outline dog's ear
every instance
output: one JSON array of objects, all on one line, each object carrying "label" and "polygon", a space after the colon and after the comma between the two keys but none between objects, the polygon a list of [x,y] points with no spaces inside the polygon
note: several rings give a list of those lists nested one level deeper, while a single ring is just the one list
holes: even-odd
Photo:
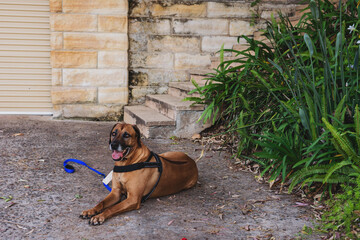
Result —
[{"label": "dog's ear", "polygon": [[137,141],[139,146],[141,146],[141,136],[139,128],[135,125],[132,125],[132,126],[135,131],[137,135]]},{"label": "dog's ear", "polygon": [[111,144],[111,138],[113,129],[117,126],[117,122],[112,128],[110,132],[109,140],[109,144]]}]

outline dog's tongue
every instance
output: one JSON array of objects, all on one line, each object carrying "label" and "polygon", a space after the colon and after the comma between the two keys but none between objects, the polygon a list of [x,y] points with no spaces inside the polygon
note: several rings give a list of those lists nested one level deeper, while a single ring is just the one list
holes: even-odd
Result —
[{"label": "dog's tongue", "polygon": [[116,160],[117,159],[119,159],[123,157],[123,152],[121,151],[122,152],[114,150],[112,154],[112,158]]}]

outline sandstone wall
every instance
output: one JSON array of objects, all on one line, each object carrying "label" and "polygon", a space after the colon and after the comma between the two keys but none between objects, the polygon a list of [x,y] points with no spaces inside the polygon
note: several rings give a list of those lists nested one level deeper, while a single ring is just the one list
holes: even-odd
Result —
[{"label": "sandstone wall", "polygon": [[53,85],[51,94],[55,112],[53,117],[72,118],[118,119],[122,116],[123,106],[128,103],[128,18],[128,0],[50,0],[51,43],[52,85]]},{"label": "sandstone wall", "polygon": [[243,39],[237,44],[237,36],[244,35],[259,38],[258,30],[264,27],[264,21],[271,18],[271,14],[277,15],[278,9],[288,15],[294,15],[298,1],[286,0],[263,0],[255,6],[251,6],[252,1],[224,1],[156,0],[130,0],[129,5],[129,77],[130,103],[143,102],[145,94],[165,93],[168,87],[167,83],[171,81],[182,81],[189,80],[191,73],[207,72],[218,64],[218,58],[216,53],[224,43],[225,48],[241,49],[245,47]]}]

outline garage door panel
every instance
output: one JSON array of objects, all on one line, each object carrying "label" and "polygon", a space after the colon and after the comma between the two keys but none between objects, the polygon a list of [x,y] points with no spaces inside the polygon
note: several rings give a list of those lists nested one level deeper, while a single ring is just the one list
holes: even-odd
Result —
[{"label": "garage door panel", "polygon": [[13,113],[36,114],[50,114],[52,110],[51,98],[50,94],[51,88],[50,43],[50,26],[49,19],[50,13],[48,0],[0,0],[0,113],[5,114]]}]

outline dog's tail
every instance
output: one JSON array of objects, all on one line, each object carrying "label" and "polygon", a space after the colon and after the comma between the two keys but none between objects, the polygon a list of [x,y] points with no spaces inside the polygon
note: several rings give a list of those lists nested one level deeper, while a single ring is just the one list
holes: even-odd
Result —
[{"label": "dog's tail", "polygon": [[196,163],[203,157],[205,149],[202,149],[200,156],[195,160]]}]

